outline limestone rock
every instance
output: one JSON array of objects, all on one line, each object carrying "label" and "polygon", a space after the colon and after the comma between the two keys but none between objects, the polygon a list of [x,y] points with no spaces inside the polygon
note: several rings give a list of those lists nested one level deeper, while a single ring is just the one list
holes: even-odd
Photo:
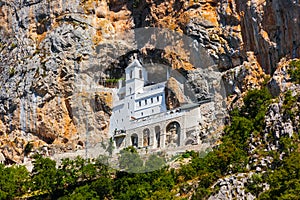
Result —
[{"label": "limestone rock", "polygon": [[5,164],[5,160],[6,160],[4,155],[1,153],[0,154],[0,164]]},{"label": "limestone rock", "polygon": [[234,199],[255,199],[255,196],[250,193],[245,191],[245,189],[246,185],[253,173],[248,173],[250,174],[245,173],[241,173],[239,174],[235,174],[229,177],[226,177],[218,180],[211,188],[220,187],[220,190],[215,194],[211,195],[208,199],[210,200],[219,199],[217,200]]},{"label": "limestone rock", "polygon": [[[216,77],[221,75],[215,71],[204,68],[208,65],[215,65],[223,74],[223,83],[229,97],[229,104],[238,100],[246,90],[258,87],[264,78],[263,72],[274,72],[275,67],[280,58],[286,55],[292,58],[299,56],[299,28],[298,24],[299,10],[296,1],[220,1],[212,0],[188,1],[182,0],[159,2],[152,0],[128,1],[81,1],[69,0],[62,2],[33,0],[20,2],[15,0],[0,1],[0,86],[0,130],[1,150],[5,151],[4,156],[14,162],[22,162],[21,150],[28,141],[33,140],[39,145],[49,144],[49,149],[60,151],[75,150],[77,145],[85,142],[86,130],[90,130],[96,144],[109,135],[108,130],[111,105],[110,97],[91,89],[113,72],[122,74],[130,53],[139,49],[145,58],[154,57],[158,60],[168,61],[174,69],[182,69],[188,71],[187,76],[190,89],[195,95],[189,99],[182,99],[181,89],[174,85],[173,95],[169,90],[169,97],[174,97],[173,108],[189,100],[200,100],[205,98],[211,89],[210,82],[198,77],[202,73],[210,73],[216,90],[214,98],[218,105],[203,106],[204,117],[202,135],[207,135],[208,123],[212,118],[225,115],[221,99],[226,95],[221,92],[220,82]],[[154,51],[146,45],[137,47],[134,43],[135,33],[133,29],[142,27],[160,27],[186,34],[194,41],[188,46],[196,51],[192,56],[183,44],[176,44],[178,52],[169,48]],[[287,85],[281,79],[288,81],[288,77],[281,78],[284,69],[277,72],[269,84],[273,94],[278,95]],[[82,97],[85,108],[90,111],[84,121],[80,116],[81,107],[77,97]],[[293,124],[280,124],[286,134],[290,134]],[[208,53],[212,59],[196,60],[202,53],[201,49]],[[11,141],[20,136],[20,147],[14,148]],[[193,61],[205,71],[197,73],[198,66],[192,66]],[[254,52],[255,57],[247,52]],[[276,128],[275,135],[280,135]]]},{"label": "limestone rock", "polygon": [[273,96],[278,96],[282,93],[286,92],[288,88],[294,87],[293,86],[291,82],[288,73],[289,62],[292,60],[286,60],[284,57],[278,64],[276,69],[271,79],[268,84],[268,87],[270,91]]},{"label": "limestone rock", "polygon": [[253,50],[257,56],[258,60],[262,67],[267,73],[271,73],[275,71],[277,62],[283,57],[287,56],[291,58],[295,58],[300,56],[300,35],[298,34],[300,29],[299,22],[300,17],[299,2],[295,1],[287,2],[289,1],[283,1],[249,0],[247,1],[236,1],[237,5],[236,4],[237,9],[241,14],[241,28],[245,51]]},{"label": "limestone rock", "polygon": [[182,89],[179,84],[175,78],[171,77],[167,82],[165,88],[166,97],[166,101],[167,109],[170,110],[174,109],[181,106],[185,103],[186,103],[185,96]]},{"label": "limestone rock", "polygon": [[242,65],[236,67],[231,69],[224,72],[222,76],[224,85],[228,98],[228,105],[231,106],[235,107],[236,105],[240,106],[242,104],[241,99],[246,92],[253,89],[257,89],[261,87],[261,86],[264,81],[264,80],[269,76],[264,73],[262,68],[253,54],[253,52],[247,52],[248,57],[248,61],[244,61]]},{"label": "limestone rock", "polygon": [[[287,72],[289,61],[283,60],[278,64],[278,67],[273,76],[270,80],[267,85],[271,93],[278,98],[278,102],[274,102],[270,104],[267,110],[264,120],[265,124],[264,129],[260,135],[258,136],[251,135],[249,153],[251,154],[251,158],[249,163],[253,170],[260,171],[265,171],[269,168],[273,168],[273,158],[268,156],[259,158],[253,154],[256,150],[269,151],[276,151],[280,153],[281,159],[283,158],[284,154],[282,151],[280,141],[282,137],[293,137],[293,134],[299,132],[299,118],[298,114],[300,109],[299,99],[296,98],[290,107],[286,107],[287,98],[285,93],[288,91],[292,91],[291,94],[292,97],[297,97],[300,93],[300,89],[299,85],[292,83]],[[293,113],[295,114],[288,114]]]}]

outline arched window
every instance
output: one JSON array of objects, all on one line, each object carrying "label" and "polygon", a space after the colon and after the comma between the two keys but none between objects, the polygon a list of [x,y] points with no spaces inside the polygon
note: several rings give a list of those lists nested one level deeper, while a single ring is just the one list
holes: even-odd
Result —
[{"label": "arched window", "polygon": [[166,128],[166,138],[165,145],[167,146],[171,145],[172,146],[179,146],[180,144],[180,135],[181,131],[180,124],[178,122],[174,121],[170,123],[169,123]]},{"label": "arched window", "polygon": [[143,130],[143,146],[145,147],[150,145],[150,132],[149,128],[147,128]]},{"label": "arched window", "polygon": [[160,126],[155,126],[155,130],[156,144],[157,148],[161,147],[160,146],[160,137],[161,131]]},{"label": "arched window", "polygon": [[132,146],[138,147],[138,138],[137,134],[133,134],[131,137]]}]

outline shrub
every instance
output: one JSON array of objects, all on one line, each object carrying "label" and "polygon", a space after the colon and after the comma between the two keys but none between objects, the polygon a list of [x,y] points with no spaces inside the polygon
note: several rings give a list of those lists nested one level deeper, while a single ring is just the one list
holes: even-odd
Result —
[{"label": "shrub", "polygon": [[25,147],[24,152],[25,155],[27,155],[32,151],[33,145],[31,142],[28,142]]},{"label": "shrub", "polygon": [[290,76],[292,81],[298,84],[300,84],[300,60],[294,60],[290,62],[288,72]]}]

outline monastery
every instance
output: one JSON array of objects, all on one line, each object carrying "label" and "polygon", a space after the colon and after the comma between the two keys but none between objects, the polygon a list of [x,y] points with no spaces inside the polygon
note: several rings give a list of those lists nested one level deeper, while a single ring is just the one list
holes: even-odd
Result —
[{"label": "monastery", "polygon": [[148,80],[148,74],[146,70],[136,58],[125,70],[125,80],[120,80],[118,84],[117,95],[117,99],[114,99],[114,103],[112,113],[110,120],[110,133],[114,140],[117,149],[121,149],[129,146],[133,146],[138,148],[161,149],[175,148],[181,146],[199,144],[200,140],[199,135],[199,124],[201,116],[199,104],[195,103],[186,104],[171,110],[167,110],[166,99],[166,81],[158,83],[153,83]]}]

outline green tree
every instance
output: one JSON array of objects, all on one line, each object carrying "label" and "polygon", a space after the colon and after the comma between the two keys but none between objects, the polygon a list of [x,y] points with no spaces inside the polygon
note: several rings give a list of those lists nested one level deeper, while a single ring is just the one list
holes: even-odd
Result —
[{"label": "green tree", "polygon": [[29,173],[25,167],[23,166],[18,166],[14,165],[10,167],[6,167],[2,164],[0,164],[0,199],[12,199],[16,197],[20,197],[21,196],[27,192],[29,188]]},{"label": "green tree", "polygon": [[152,171],[157,170],[161,168],[165,165],[165,160],[162,158],[156,155],[150,155],[145,164],[145,170],[148,171]]},{"label": "green tree", "polygon": [[57,175],[56,162],[52,160],[49,158],[44,158],[40,155],[35,155],[35,159],[33,162],[33,168],[31,177],[33,185],[31,189],[39,191],[42,194],[47,193],[51,195],[53,194],[53,192],[57,190],[58,184],[58,179]]},{"label": "green tree", "polygon": [[76,161],[68,158],[62,160],[61,164],[59,167],[59,172],[58,170],[59,176],[59,183],[61,187],[65,189],[65,192],[68,192],[68,188],[72,186],[76,185],[80,175],[79,168],[82,164],[80,163],[82,162],[81,158],[78,157],[79,160]]},{"label": "green tree", "polygon": [[251,133],[253,132],[254,128],[254,123],[250,120],[244,117],[240,117],[236,116],[232,118],[231,125],[225,128],[225,135],[223,139],[224,142],[224,140],[229,141],[233,141],[234,145],[237,145],[239,148],[244,149],[247,145],[247,141]]},{"label": "green tree", "polygon": [[96,179],[96,180],[91,183],[91,188],[96,192],[100,199],[106,199],[104,198],[111,199],[112,199],[113,193],[113,181],[111,177],[100,176],[100,177]]},{"label": "green tree", "polygon": [[265,86],[264,88],[260,89],[256,89],[249,91],[245,97],[244,98],[244,105],[241,109],[241,115],[245,117],[250,120],[253,120],[254,125],[257,129],[261,129],[262,126],[263,128],[264,121],[264,117],[266,113],[267,109],[270,104],[270,99],[271,101],[272,97],[269,91]]},{"label": "green tree", "polygon": [[120,169],[124,170],[131,173],[139,173],[143,171],[144,169],[142,160],[134,147],[129,147],[120,151],[119,161],[119,165]]},{"label": "green tree", "polygon": [[77,187],[76,188],[70,195],[59,198],[61,200],[67,199],[82,200],[97,200],[101,198],[97,195],[97,192],[92,189],[93,188],[88,185],[86,185]]}]

